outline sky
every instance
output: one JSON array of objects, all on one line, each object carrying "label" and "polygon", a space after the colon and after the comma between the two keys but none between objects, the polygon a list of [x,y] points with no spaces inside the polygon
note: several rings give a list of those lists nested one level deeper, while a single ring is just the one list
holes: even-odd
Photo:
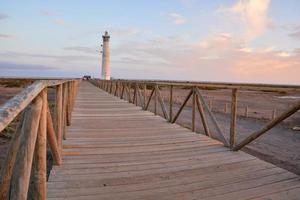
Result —
[{"label": "sky", "polygon": [[107,30],[110,35],[111,74],[112,78],[133,79],[187,80],[194,81],[243,82],[257,83],[300,84],[300,0],[155,0],[111,0],[107,1],[97,0],[45,0],[41,1],[33,0],[0,0],[0,76],[63,77],[80,77],[84,75],[101,76],[101,52],[102,34]]}]

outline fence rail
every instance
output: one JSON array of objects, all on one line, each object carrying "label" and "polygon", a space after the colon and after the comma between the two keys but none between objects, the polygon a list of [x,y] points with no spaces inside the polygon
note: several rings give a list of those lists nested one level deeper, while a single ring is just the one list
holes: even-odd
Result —
[{"label": "fence rail", "polygon": [[[139,98],[140,106],[145,110],[149,109],[150,101],[154,100],[154,113],[157,114],[158,105],[160,105],[164,118],[171,123],[175,123],[182,112],[188,101],[192,98],[192,113],[191,130],[195,132],[195,115],[197,111],[200,114],[201,122],[204,128],[204,133],[209,136],[220,140],[227,146],[236,151],[239,150],[259,137],[275,126],[295,113],[300,109],[300,101],[298,101],[284,112],[277,116],[274,116],[272,120],[259,130],[252,133],[246,138],[237,144],[236,137],[238,93],[242,90],[272,92],[300,92],[300,86],[292,85],[281,85],[259,84],[212,83],[210,82],[191,82],[169,81],[161,81],[129,80],[110,80],[92,79],[91,82],[95,85],[108,92],[123,99],[124,99],[126,93],[127,100],[137,106]],[[204,90],[219,89],[227,89],[231,90],[231,114],[229,142],[214,115],[210,108],[212,106],[205,101],[200,89]],[[173,103],[174,105],[173,94],[175,88],[184,88],[190,91],[177,111],[173,117]],[[160,88],[169,88],[169,113],[162,96]],[[207,122],[207,117],[209,117],[216,130],[218,136],[216,137],[212,135]],[[147,100],[146,88],[149,88],[151,92]],[[133,94],[131,97],[131,90],[133,90]]]},{"label": "fence rail", "polygon": [[[62,138],[66,138],[65,127],[71,123],[71,115],[77,90],[79,79],[73,80],[42,80],[36,81],[4,104],[0,109],[0,132],[4,130],[17,116],[21,114],[21,119],[19,123],[15,134],[13,135],[7,155],[0,172],[0,199],[30,199],[46,199],[46,189],[47,157],[46,159],[47,143],[48,143],[52,154],[55,165],[61,165]],[[55,87],[56,92],[55,103],[55,115],[51,116],[48,100],[48,87]]]}]

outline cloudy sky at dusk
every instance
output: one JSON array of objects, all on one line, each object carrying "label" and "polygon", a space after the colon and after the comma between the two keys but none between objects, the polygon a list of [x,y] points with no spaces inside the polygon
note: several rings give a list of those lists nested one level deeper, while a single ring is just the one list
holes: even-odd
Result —
[{"label": "cloudy sky at dusk", "polygon": [[256,82],[300,84],[300,0],[294,0],[155,0],[151,1],[131,0],[111,0],[107,1],[93,0],[51,0],[43,1],[25,0],[0,0],[0,76],[81,76],[85,74],[100,77],[101,69],[101,59],[99,51],[103,33],[106,29],[111,34],[111,76],[115,78],[148,79],[165,79],[211,81],[242,82]]}]

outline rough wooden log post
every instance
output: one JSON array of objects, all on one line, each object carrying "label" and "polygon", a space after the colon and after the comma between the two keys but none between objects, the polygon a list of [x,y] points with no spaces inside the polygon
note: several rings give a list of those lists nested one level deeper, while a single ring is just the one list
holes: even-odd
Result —
[{"label": "rough wooden log post", "polygon": [[172,117],[173,113],[173,85],[171,85],[170,88],[170,92],[169,96],[170,94],[169,99],[169,122],[172,122],[172,119],[173,115]]},{"label": "rough wooden log post", "polygon": [[233,89],[232,91],[232,95],[231,110],[231,117],[230,134],[230,147],[232,150],[235,144],[236,136],[236,128],[237,112],[237,89]]},{"label": "rough wooden log post", "polygon": [[188,101],[193,93],[193,91],[191,88],[190,92],[186,98],[176,114],[172,122],[173,123],[175,123],[180,114]]},{"label": "rough wooden log post", "polygon": [[137,82],[135,85],[136,90],[135,88],[136,91],[135,92],[136,94],[135,105],[138,106],[138,97],[139,87]]},{"label": "rough wooden log post", "polygon": [[62,117],[63,119],[62,112],[63,98],[62,91],[63,93],[63,88],[62,84],[56,86],[56,90],[55,105],[55,109],[56,133],[56,139],[58,142],[58,147],[60,150],[61,152],[61,148],[62,144],[61,145],[62,137],[62,123],[63,125]]},{"label": "rough wooden log post", "polygon": [[147,89],[146,84],[143,84],[143,109],[146,110],[146,91]]},{"label": "rough wooden log post", "polygon": [[195,89],[193,86],[192,91],[193,89],[192,100],[192,126],[191,128],[192,132],[195,132],[195,123],[196,111],[195,113],[196,105],[196,98]]},{"label": "rough wooden log post", "polygon": [[115,91],[114,96],[118,96],[118,81],[116,81],[116,87]]},{"label": "rough wooden log post", "polygon": [[142,107],[143,109],[144,105],[141,92],[139,87],[138,85],[137,92],[138,90],[138,95],[141,107]]},{"label": "rough wooden log post", "polygon": [[136,99],[137,95],[136,97],[137,93],[137,91],[136,82],[134,85],[133,98],[133,104],[136,104],[137,97]]},{"label": "rough wooden log post", "polygon": [[297,102],[297,103],[279,116],[265,125],[263,128],[253,133],[237,145],[233,148],[234,151],[239,150],[262,135],[275,126],[290,116],[297,112],[300,108],[300,101]]},{"label": "rough wooden log post", "polygon": [[211,137],[208,126],[204,110],[202,104],[200,102],[199,97],[200,96],[196,95],[196,101],[198,109],[198,111],[200,115],[201,119],[204,129],[206,135],[210,137]]},{"label": "rough wooden log post", "polygon": [[14,171],[11,182],[10,199],[13,200],[26,200],[28,191],[31,171],[34,152],[39,124],[42,107],[42,99],[39,95],[28,107],[24,116],[22,131],[21,142],[16,161],[13,172]]},{"label": "rough wooden log post", "polygon": [[68,98],[67,85],[65,82],[63,85],[63,97],[62,112],[63,117],[62,118],[62,133],[63,139],[66,139],[66,124],[67,120],[66,122],[67,118],[67,100]]},{"label": "rough wooden log post", "polygon": [[[130,89],[131,85],[129,84],[126,84],[126,89],[128,98],[128,102],[131,103],[132,103],[131,98]],[[129,85],[129,87],[127,86]]]},{"label": "rough wooden log post", "polygon": [[249,111],[248,105],[246,105],[245,110],[245,117],[248,118],[248,111],[249,113],[248,109]]},{"label": "rough wooden log post", "polygon": [[273,108],[272,113],[272,118],[270,119],[275,119],[277,114],[277,112],[276,108]]},{"label": "rough wooden log post", "polygon": [[46,150],[47,144],[47,138],[46,140],[47,134],[47,112],[48,108],[47,93],[47,89],[44,89],[41,93],[40,95],[42,99],[42,108],[40,116],[39,125],[36,144],[35,147],[35,165],[33,165],[34,169],[32,170],[33,174],[33,198],[31,199],[40,200],[45,200],[46,198],[46,194],[47,164],[47,160],[46,156],[47,156]]},{"label": "rough wooden log post", "polygon": [[66,111],[67,109],[66,113],[67,115],[66,120],[67,126],[70,126],[71,124],[71,108],[72,96],[71,91],[72,91],[70,87],[71,83],[69,82],[65,83],[67,84],[67,98]]},{"label": "rough wooden log post", "polygon": [[8,193],[10,186],[11,177],[13,172],[14,165],[16,160],[17,153],[20,145],[21,139],[23,120],[24,120],[23,113],[22,115],[18,125],[16,132],[11,140],[9,147],[9,150],[2,167],[1,166],[0,177],[0,199],[7,199]]},{"label": "rough wooden log post", "polygon": [[157,102],[158,98],[157,91],[157,85],[155,85],[154,88],[154,114],[157,115]]},{"label": "rough wooden log post", "polygon": [[113,81],[110,81],[110,88],[109,93],[112,94],[113,85]]},{"label": "rough wooden log post", "polygon": [[228,111],[228,103],[225,103],[224,110],[225,115]]},{"label": "rough wooden log post", "polygon": [[47,140],[51,150],[52,155],[54,162],[56,165],[60,165],[61,163],[61,158],[60,154],[61,150],[59,144],[61,144],[61,139],[62,141],[61,135],[58,141],[55,136],[55,132],[53,126],[51,114],[48,108],[47,113]]},{"label": "rough wooden log post", "polygon": [[213,109],[213,101],[211,100],[209,100],[209,108],[211,112]]},{"label": "rough wooden log post", "polygon": [[123,99],[125,87],[124,83],[122,83],[122,87],[121,94],[120,98]]}]

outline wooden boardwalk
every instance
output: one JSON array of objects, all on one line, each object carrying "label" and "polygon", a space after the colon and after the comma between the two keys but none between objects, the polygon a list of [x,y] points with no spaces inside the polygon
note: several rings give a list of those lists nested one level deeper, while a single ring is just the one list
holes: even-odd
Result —
[{"label": "wooden boardwalk", "polygon": [[196,134],[178,125],[169,123],[162,118],[108,94],[87,82],[81,82],[72,117],[72,124],[67,131],[67,138],[64,142],[63,149],[63,166],[55,166],[51,172],[47,194],[49,199],[107,199],[111,200],[128,199],[184,199],[231,199],[300,199],[300,185],[299,176],[258,159],[241,151],[233,152],[218,142],[203,135]]}]

